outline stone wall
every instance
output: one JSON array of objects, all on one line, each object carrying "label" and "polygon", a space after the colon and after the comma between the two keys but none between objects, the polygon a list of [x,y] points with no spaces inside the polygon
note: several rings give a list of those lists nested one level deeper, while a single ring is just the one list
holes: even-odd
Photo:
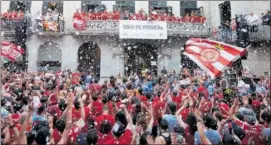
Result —
[{"label": "stone wall", "polygon": [[271,62],[270,55],[271,55],[270,44],[268,45],[270,46],[266,45],[262,45],[255,47],[251,47],[248,52],[248,59],[246,60],[242,60],[242,65],[243,63],[244,68],[248,68],[252,73],[258,76],[263,75],[264,75],[264,72],[269,72],[270,74],[270,60]]}]

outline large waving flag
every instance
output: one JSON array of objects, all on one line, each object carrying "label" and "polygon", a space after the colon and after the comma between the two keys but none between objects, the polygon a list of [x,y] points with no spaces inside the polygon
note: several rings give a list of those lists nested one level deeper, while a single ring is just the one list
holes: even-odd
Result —
[{"label": "large waving flag", "polygon": [[210,75],[213,79],[217,77],[222,74],[223,71],[235,61],[246,53],[246,49],[242,48],[216,41],[206,39],[194,38],[190,38],[186,43],[185,50],[184,54],[187,56],[206,72],[210,74]]},{"label": "large waving flag", "polygon": [[24,53],[23,47],[22,49],[21,47],[7,41],[2,41],[1,44],[1,55],[8,59],[12,61],[14,61]]}]

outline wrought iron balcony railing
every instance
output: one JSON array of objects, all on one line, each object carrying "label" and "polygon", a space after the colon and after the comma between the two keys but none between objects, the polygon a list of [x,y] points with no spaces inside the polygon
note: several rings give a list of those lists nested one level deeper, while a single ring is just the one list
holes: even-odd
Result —
[{"label": "wrought iron balcony railing", "polygon": [[7,19],[1,18],[1,31],[6,33],[7,34],[15,34],[15,29],[21,27],[25,27],[23,26],[27,27],[27,33],[30,33],[31,31],[31,20],[27,17],[22,18],[24,19]]},{"label": "wrought iron balcony railing", "polygon": [[57,21],[53,21],[49,22],[50,21],[35,20],[33,25],[32,32],[33,32],[40,35],[59,35],[64,34],[64,28],[65,22],[61,20]]}]

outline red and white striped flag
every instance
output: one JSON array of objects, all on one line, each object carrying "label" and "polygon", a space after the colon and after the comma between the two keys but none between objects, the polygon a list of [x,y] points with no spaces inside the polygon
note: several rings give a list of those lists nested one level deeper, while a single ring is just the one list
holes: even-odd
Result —
[{"label": "red and white striped flag", "polygon": [[187,56],[206,72],[210,74],[211,78],[215,78],[222,74],[223,71],[235,61],[246,53],[246,49],[242,48],[216,41],[206,39],[194,38],[190,38],[186,43],[186,48],[184,54]]},{"label": "red and white striped flag", "polygon": [[1,55],[12,61],[14,61],[19,57],[21,56],[24,51],[22,47],[21,49],[21,47],[7,41],[2,41],[1,44]]}]

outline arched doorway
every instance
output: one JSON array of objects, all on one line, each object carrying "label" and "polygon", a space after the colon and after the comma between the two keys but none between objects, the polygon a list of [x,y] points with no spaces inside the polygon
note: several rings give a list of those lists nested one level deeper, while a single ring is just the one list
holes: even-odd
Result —
[{"label": "arched doorway", "polygon": [[37,63],[38,71],[56,71],[61,69],[61,66],[62,52],[60,47],[59,44],[49,41],[48,41],[41,45],[40,46],[38,52],[38,59]]},{"label": "arched doorway", "polygon": [[79,47],[78,54],[78,71],[82,72],[86,71],[90,71],[95,74],[95,76],[99,78],[100,76],[100,70],[101,54],[99,46],[95,43],[91,42],[88,42],[83,44]]},{"label": "arched doorway", "polygon": [[129,75],[134,72],[141,73],[142,70],[148,70],[153,73],[156,77],[157,75],[157,48],[152,45],[148,44],[141,43],[137,43],[135,44],[129,44],[124,47],[125,55],[125,63],[125,67],[124,67],[126,76],[127,75]]}]

